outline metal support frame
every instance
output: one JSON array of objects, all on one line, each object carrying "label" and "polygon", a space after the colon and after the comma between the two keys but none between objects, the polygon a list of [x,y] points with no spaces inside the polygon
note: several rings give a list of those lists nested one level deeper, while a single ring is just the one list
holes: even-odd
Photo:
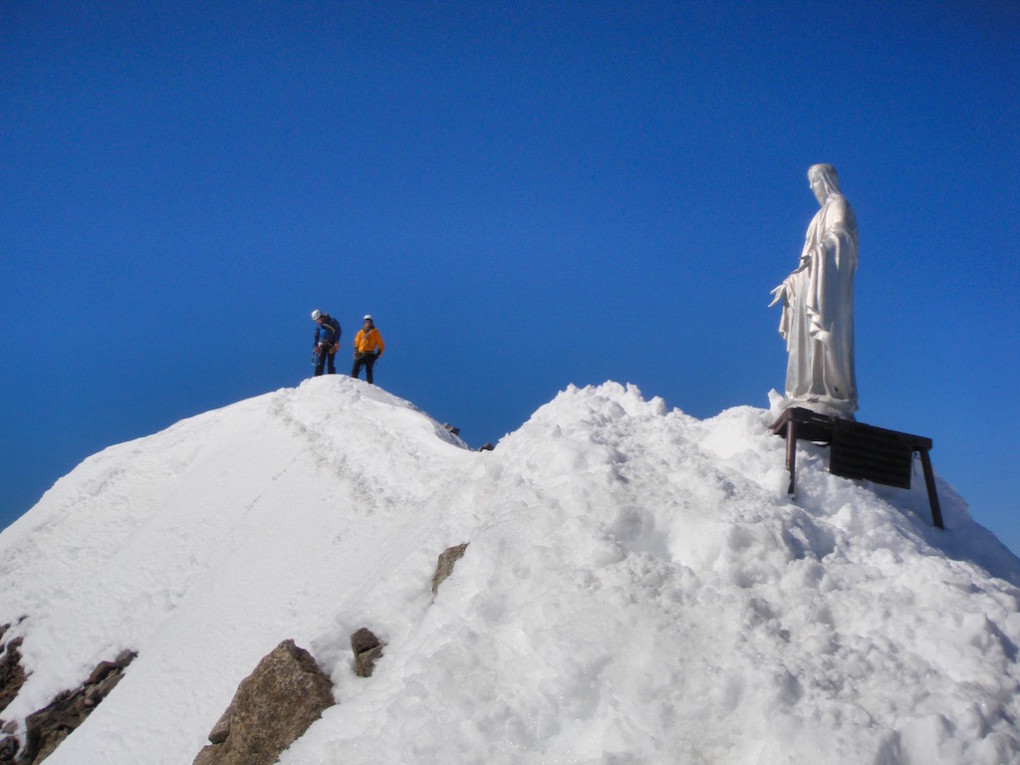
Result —
[{"label": "metal support frame", "polygon": [[[909,457],[914,453],[920,454],[933,525],[940,529],[944,528],[929,452],[933,442],[928,438],[875,427],[836,417],[822,415],[801,407],[792,407],[783,411],[770,428],[774,434],[783,436],[786,440],[786,467],[790,475],[788,493],[793,496],[796,486],[796,441],[802,439],[827,445],[830,449],[829,473],[851,478],[867,479],[877,483],[905,488],[910,486]],[[907,459],[907,472],[903,474],[903,459]],[[834,446],[838,459],[833,460]]]}]

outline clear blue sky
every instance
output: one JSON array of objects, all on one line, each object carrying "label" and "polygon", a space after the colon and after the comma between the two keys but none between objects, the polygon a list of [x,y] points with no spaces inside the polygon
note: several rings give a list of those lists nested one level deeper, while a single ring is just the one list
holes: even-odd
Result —
[{"label": "clear blue sky", "polygon": [[0,14],[0,527],[27,511],[61,474],[108,445],[153,433],[180,419],[298,382],[311,374],[312,307],[332,312],[343,324],[342,368],[363,313],[372,312],[388,346],[376,382],[460,429],[472,446],[499,439],[569,383],[630,382],[699,418],[739,404],[766,407],[768,390],[783,385],[786,355],[768,293],[795,265],[816,204],[804,174],[813,162],[833,163],[860,225],[856,339],[861,421],[932,437],[934,468],[970,501],[974,517],[1020,551],[1020,308],[1020,143],[1020,11],[1014,1],[921,3],[505,3],[317,2],[6,2]]}]

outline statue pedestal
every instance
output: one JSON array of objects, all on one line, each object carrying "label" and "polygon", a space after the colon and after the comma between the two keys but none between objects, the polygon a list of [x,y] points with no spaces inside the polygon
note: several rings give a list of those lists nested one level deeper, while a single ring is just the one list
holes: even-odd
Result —
[{"label": "statue pedestal", "polygon": [[846,478],[863,479],[900,488],[910,488],[913,457],[914,452],[920,453],[933,524],[940,529],[944,528],[929,455],[932,444],[931,439],[876,427],[838,417],[824,415],[803,407],[792,407],[784,410],[770,427],[773,433],[786,437],[786,466],[790,474],[789,494],[795,493],[796,440],[801,439],[830,445],[829,472]]}]

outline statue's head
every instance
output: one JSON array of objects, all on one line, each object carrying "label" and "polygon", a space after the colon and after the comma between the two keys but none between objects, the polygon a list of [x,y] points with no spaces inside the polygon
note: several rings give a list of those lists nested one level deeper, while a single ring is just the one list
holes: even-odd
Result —
[{"label": "statue's head", "polygon": [[810,167],[807,173],[809,184],[820,204],[824,204],[825,200],[833,194],[841,194],[837,174],[834,167],[828,164],[815,164]]}]

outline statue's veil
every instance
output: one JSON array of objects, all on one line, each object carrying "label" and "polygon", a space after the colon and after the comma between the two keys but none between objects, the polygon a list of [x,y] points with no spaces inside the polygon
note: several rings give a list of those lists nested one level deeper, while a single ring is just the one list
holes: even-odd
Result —
[{"label": "statue's veil", "polygon": [[826,190],[826,195],[841,194],[836,171],[832,165],[826,164],[815,164],[810,167],[807,174],[809,179],[815,176],[819,177],[822,181]]}]

